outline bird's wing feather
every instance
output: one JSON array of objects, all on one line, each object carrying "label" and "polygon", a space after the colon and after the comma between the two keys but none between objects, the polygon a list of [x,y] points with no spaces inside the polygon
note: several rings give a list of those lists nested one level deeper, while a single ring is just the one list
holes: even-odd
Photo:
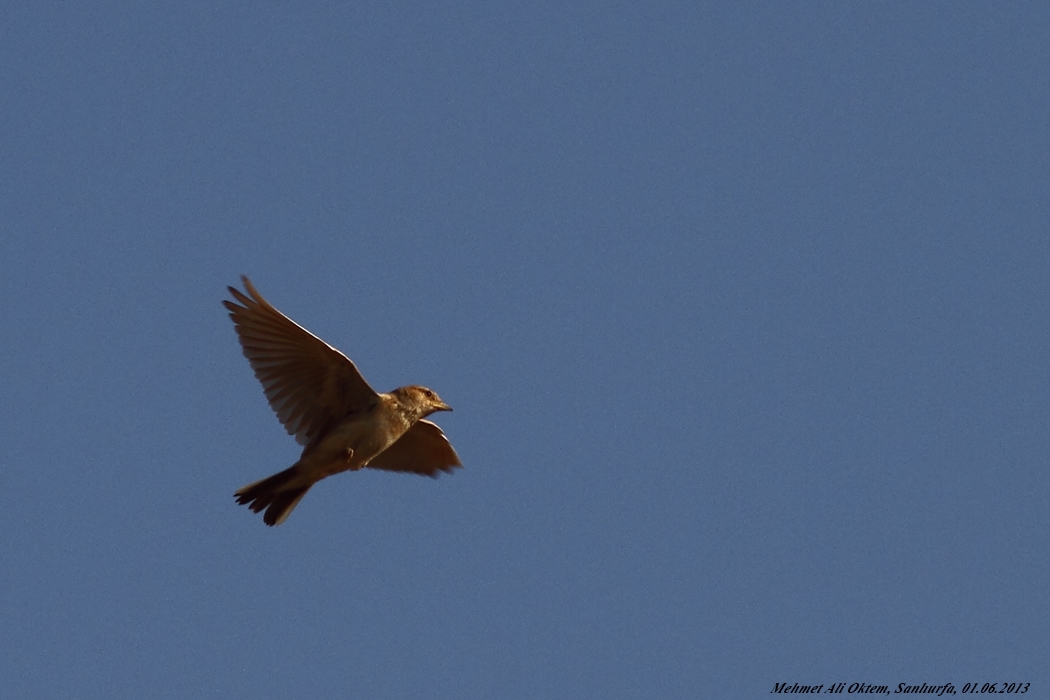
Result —
[{"label": "bird's wing feather", "polygon": [[437,478],[439,471],[452,472],[454,468],[462,466],[458,456],[446,437],[437,425],[427,420],[419,420],[392,445],[371,460],[367,466],[390,471],[412,472]]},{"label": "bird's wing feather", "polygon": [[246,276],[241,277],[249,297],[233,287],[227,288],[238,303],[223,301],[229,311],[245,355],[262,386],[269,403],[288,432],[302,445],[307,445],[329,426],[350,413],[367,409],[378,399],[378,395],[363,378],[352,361],[339,351],[297,324],[268,303],[255,288]]}]

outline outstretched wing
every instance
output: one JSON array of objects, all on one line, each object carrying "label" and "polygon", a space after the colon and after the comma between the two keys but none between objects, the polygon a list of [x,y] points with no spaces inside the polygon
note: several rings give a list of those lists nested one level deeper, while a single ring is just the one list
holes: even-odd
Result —
[{"label": "outstretched wing", "polygon": [[227,288],[237,302],[223,301],[230,313],[244,354],[262,385],[269,404],[289,434],[294,435],[298,443],[306,445],[334,423],[353,412],[366,410],[378,400],[378,395],[363,378],[352,361],[339,351],[297,324],[268,303],[245,275],[241,279],[249,296],[232,287]]},{"label": "outstretched wing", "polygon": [[392,445],[371,460],[366,466],[390,471],[411,472],[434,477],[439,476],[439,471],[452,472],[454,468],[462,466],[458,456],[446,437],[437,425],[427,420],[419,420]]}]

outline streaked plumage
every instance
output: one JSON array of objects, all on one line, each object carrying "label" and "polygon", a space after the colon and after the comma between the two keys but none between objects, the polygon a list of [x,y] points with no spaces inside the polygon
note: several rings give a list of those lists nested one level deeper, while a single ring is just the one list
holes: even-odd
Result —
[{"label": "streaked plumage", "polygon": [[228,288],[235,301],[222,302],[230,313],[244,353],[261,384],[269,404],[287,430],[304,449],[298,462],[284,471],[241,488],[235,493],[238,503],[247,505],[255,512],[265,511],[264,522],[270,526],[282,523],[314,483],[335,473],[367,467],[436,477],[441,471],[450,472],[461,464],[457,454],[437,424],[422,419],[435,411],[452,411],[432,390],[419,386],[405,386],[385,394],[373,391],[349,358],[278,311],[261,296],[246,276],[241,276],[247,295],[232,287]]}]

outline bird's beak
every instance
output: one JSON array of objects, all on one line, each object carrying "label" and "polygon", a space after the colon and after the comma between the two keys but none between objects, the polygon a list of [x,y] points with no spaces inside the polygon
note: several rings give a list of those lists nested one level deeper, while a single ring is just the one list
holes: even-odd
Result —
[{"label": "bird's beak", "polygon": [[436,409],[434,410],[441,411],[446,411],[451,412],[453,411],[452,407],[447,404],[443,402],[439,402],[441,403],[436,404]]}]

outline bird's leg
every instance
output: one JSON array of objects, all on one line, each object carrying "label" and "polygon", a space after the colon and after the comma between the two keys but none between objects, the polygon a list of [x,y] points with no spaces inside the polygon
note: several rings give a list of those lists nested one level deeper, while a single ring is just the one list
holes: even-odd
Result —
[{"label": "bird's leg", "polygon": [[360,469],[361,465],[357,465],[356,467],[352,464],[353,458],[355,453],[353,449],[348,447],[345,451],[345,459],[346,469],[355,470]]}]

